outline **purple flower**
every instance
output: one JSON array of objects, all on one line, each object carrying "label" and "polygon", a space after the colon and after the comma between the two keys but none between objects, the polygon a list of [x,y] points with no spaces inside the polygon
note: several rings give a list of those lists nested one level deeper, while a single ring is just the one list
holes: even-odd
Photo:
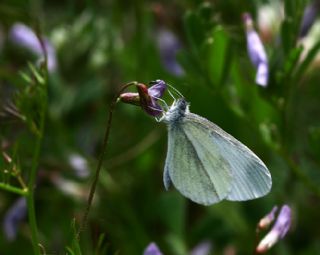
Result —
[{"label": "purple flower", "polygon": [[202,242],[197,245],[191,250],[190,255],[206,255],[210,254],[212,249],[212,245],[210,241],[204,241]]},{"label": "purple flower", "polygon": [[132,93],[130,92],[121,94],[119,98],[122,102],[131,104],[141,106],[144,111],[148,114],[155,117],[155,116],[159,116],[163,111],[162,107],[156,102],[163,96],[163,95],[166,89],[166,83],[162,80],[157,80],[150,82],[151,87],[149,88],[145,85],[141,83],[139,83],[135,86],[137,87],[138,93]]},{"label": "purple flower", "polygon": [[253,65],[257,68],[256,79],[256,83],[264,87],[267,86],[268,80],[268,61],[266,53],[263,45],[257,32],[254,30],[251,16],[247,13],[246,12],[243,16],[244,21],[246,30],[247,44],[247,46],[248,54]]},{"label": "purple flower", "polygon": [[276,221],[269,233],[261,240],[256,249],[257,254],[258,253],[264,253],[267,251],[276,243],[286,235],[291,225],[291,218],[292,220],[291,210],[289,206],[287,205],[283,205],[278,216]]},{"label": "purple flower", "polygon": [[[10,41],[11,41],[18,46],[26,49],[30,51],[41,59],[45,58],[44,57],[44,53],[38,38],[33,30],[27,26],[21,23],[15,23],[11,28],[9,33],[9,37]],[[45,38],[43,38],[45,49],[46,49],[48,65],[48,69],[51,73],[57,69],[57,63],[55,50],[52,44]]]},{"label": "purple flower", "polygon": [[259,229],[264,229],[268,228],[273,221],[274,221],[276,212],[277,212],[278,208],[277,206],[274,206],[270,213],[269,213],[266,215],[259,221],[258,226]]},{"label": "purple flower", "polygon": [[310,29],[314,23],[317,18],[318,13],[320,8],[320,0],[315,0],[312,2],[305,8],[304,13],[300,27],[299,36],[301,38],[305,37],[308,33]]},{"label": "purple flower", "polygon": [[78,154],[74,153],[73,153],[68,156],[69,165],[70,165],[73,169],[76,175],[81,178],[87,178],[90,174],[90,172],[88,162],[85,158]]},{"label": "purple flower", "polygon": [[143,255],[162,255],[162,254],[160,250],[156,244],[156,243],[153,242],[149,244],[144,251]]},{"label": "purple flower", "polygon": [[6,213],[4,217],[3,226],[3,230],[5,235],[9,242],[15,240],[17,233],[18,227],[19,225],[26,216],[27,212],[27,206],[25,197],[20,197],[10,208]]},{"label": "purple flower", "polygon": [[184,71],[180,65],[177,61],[176,56],[177,52],[181,49],[181,45],[178,39],[175,34],[168,30],[164,28],[160,28],[157,33],[156,40],[158,48],[160,52],[160,54],[161,60],[163,64],[167,71],[174,75],[179,76],[180,76],[184,75]]}]

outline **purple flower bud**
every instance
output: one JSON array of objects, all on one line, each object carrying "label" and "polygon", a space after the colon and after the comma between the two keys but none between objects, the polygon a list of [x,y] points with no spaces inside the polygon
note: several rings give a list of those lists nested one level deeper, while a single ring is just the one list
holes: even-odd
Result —
[{"label": "purple flower bud", "polygon": [[318,13],[320,8],[320,0],[315,0],[312,2],[305,8],[304,13],[300,27],[299,37],[302,38],[306,36],[317,18]]},{"label": "purple flower bud", "polygon": [[260,220],[258,224],[258,228],[261,229],[265,229],[269,227],[274,220],[275,219],[275,215],[278,209],[278,207],[276,206],[274,206],[270,213],[269,213]]},{"label": "purple flower bud", "polygon": [[256,79],[256,83],[264,87],[267,86],[268,80],[268,61],[266,53],[263,45],[257,32],[254,30],[251,16],[247,13],[246,12],[243,16],[244,23],[245,23],[247,42],[247,46],[248,54],[253,65],[257,68]]},{"label": "purple flower bud", "polygon": [[291,225],[291,217],[292,219],[291,211],[290,207],[286,205],[283,205],[278,216],[276,221],[274,225],[268,234],[261,240],[256,249],[257,254],[258,253],[264,253],[269,250],[272,246],[285,236],[289,229]]},{"label": "purple flower bud", "polygon": [[164,81],[160,80],[157,80],[150,82],[151,87],[149,88],[145,85],[139,82],[136,86],[138,91],[138,93],[125,93],[121,94],[119,98],[122,102],[141,106],[144,111],[148,114],[152,116],[156,116],[160,115],[163,111],[162,107],[156,102],[163,96],[163,95],[166,89],[166,84]]},{"label": "purple flower bud", "polygon": [[177,61],[176,56],[177,52],[181,49],[181,45],[178,39],[175,34],[168,30],[164,28],[162,28],[157,32],[157,36],[156,39],[158,48],[160,52],[160,54],[161,60],[163,64],[167,71],[174,75],[179,76],[180,76],[184,75],[184,71],[180,65]]},{"label": "purple flower bud", "polygon": [[140,105],[140,100],[139,93],[127,92],[126,93],[122,93],[119,97],[119,99],[121,102],[135,105],[140,106],[141,104]]},{"label": "purple flower bud", "polygon": [[[15,23],[11,28],[9,34],[9,39],[15,44],[30,51],[34,54],[40,58],[44,58],[44,53],[38,38],[33,30],[27,26],[21,23]],[[51,73],[57,69],[57,63],[55,50],[52,44],[45,38],[43,38],[45,47],[47,53],[48,69]]]},{"label": "purple flower bud", "polygon": [[4,217],[3,226],[3,230],[6,237],[8,241],[12,241],[15,240],[17,233],[18,227],[22,220],[26,217],[27,211],[27,206],[25,197],[20,197],[10,208],[6,213]]},{"label": "purple flower bud", "polygon": [[209,241],[204,241],[202,242],[197,245],[191,250],[190,255],[206,255],[211,254],[212,246],[211,242]]},{"label": "purple flower bud", "polygon": [[156,244],[156,243],[153,242],[149,244],[144,251],[143,255],[162,255],[162,254],[160,250]]}]

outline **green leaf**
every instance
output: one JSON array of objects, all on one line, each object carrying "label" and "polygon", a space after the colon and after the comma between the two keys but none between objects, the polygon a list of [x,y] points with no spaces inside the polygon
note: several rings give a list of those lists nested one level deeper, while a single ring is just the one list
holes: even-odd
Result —
[{"label": "green leaf", "polygon": [[299,81],[303,75],[307,70],[307,69],[312,62],[316,56],[320,49],[320,41],[318,41],[309,51],[307,55],[300,65],[295,73],[294,78],[297,81]]},{"label": "green leaf", "polygon": [[72,238],[71,247],[66,247],[67,251],[68,251],[73,255],[80,255],[82,254],[78,238],[77,237],[76,222],[74,218],[71,223]]},{"label": "green leaf", "polygon": [[230,66],[231,62],[229,38],[224,29],[220,25],[220,27],[215,28],[210,39],[208,53],[208,71],[211,81],[216,85],[221,85],[229,70],[230,70]]}]

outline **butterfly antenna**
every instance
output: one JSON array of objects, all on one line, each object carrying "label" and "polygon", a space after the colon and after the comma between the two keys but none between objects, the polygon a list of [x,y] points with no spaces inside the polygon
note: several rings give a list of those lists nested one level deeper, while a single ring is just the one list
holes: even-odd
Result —
[{"label": "butterfly antenna", "polygon": [[[166,83],[178,96],[184,98],[183,94],[173,86],[168,83]],[[168,91],[172,97],[174,98],[170,92],[169,91],[168,89]]]},{"label": "butterfly antenna", "polygon": [[165,106],[166,111],[168,111],[169,107],[165,101],[165,100],[162,99],[158,97],[152,96],[152,98],[153,98],[160,101],[162,103],[163,103],[164,108]]},{"label": "butterfly antenna", "polygon": [[174,99],[175,102],[176,100],[176,99],[173,95],[169,89],[168,91],[169,95]]},{"label": "butterfly antenna", "polygon": [[164,110],[155,108],[156,107],[148,106],[148,108],[159,112],[163,113]]}]

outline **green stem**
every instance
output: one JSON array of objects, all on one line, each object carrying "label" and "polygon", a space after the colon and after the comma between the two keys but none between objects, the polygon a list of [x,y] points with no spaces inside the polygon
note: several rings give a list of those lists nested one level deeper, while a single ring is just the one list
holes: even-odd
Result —
[{"label": "green stem", "polygon": [[0,183],[0,189],[2,189],[10,192],[15,193],[19,195],[26,196],[28,195],[28,189],[23,189],[14,187],[9,184],[4,183]]},{"label": "green stem", "polygon": [[40,247],[36,217],[34,198],[34,191],[36,184],[37,171],[39,160],[40,153],[44,131],[45,122],[47,107],[47,87],[48,81],[47,58],[47,54],[45,46],[43,41],[41,37],[37,34],[40,43],[45,57],[43,74],[44,76],[44,84],[37,83],[36,86],[44,86],[43,91],[45,92],[39,96],[43,96],[41,106],[40,115],[39,134],[36,139],[33,158],[32,161],[32,165],[29,177],[28,186],[27,204],[28,210],[29,223],[31,231],[32,242],[34,253],[36,255],[40,255]]},{"label": "green stem", "polygon": [[108,143],[111,126],[113,114],[118,98],[122,92],[130,86],[135,85],[138,83],[136,82],[130,82],[130,83],[123,85],[112,101],[110,105],[109,111],[106,128],[105,134],[104,138],[101,152],[99,158],[98,163],[90,190],[86,208],[80,226],[76,235],[76,239],[80,240],[80,236],[81,232],[86,228],[89,213],[92,203],[94,196],[102,165],[104,156],[106,152],[107,145]]},{"label": "green stem", "polygon": [[34,254],[39,255],[40,255],[39,243],[37,226],[35,209],[34,202],[34,192],[37,174],[37,169],[39,160],[40,152],[42,141],[44,131],[45,117],[46,108],[47,103],[46,102],[47,100],[45,95],[44,101],[45,101],[42,107],[42,110],[40,118],[40,129],[39,127],[40,134],[37,138],[35,146],[34,154],[32,162],[32,166],[29,178],[28,185],[28,189],[29,191],[27,197],[27,202],[29,221],[30,226],[31,230],[32,241],[34,252]]}]

